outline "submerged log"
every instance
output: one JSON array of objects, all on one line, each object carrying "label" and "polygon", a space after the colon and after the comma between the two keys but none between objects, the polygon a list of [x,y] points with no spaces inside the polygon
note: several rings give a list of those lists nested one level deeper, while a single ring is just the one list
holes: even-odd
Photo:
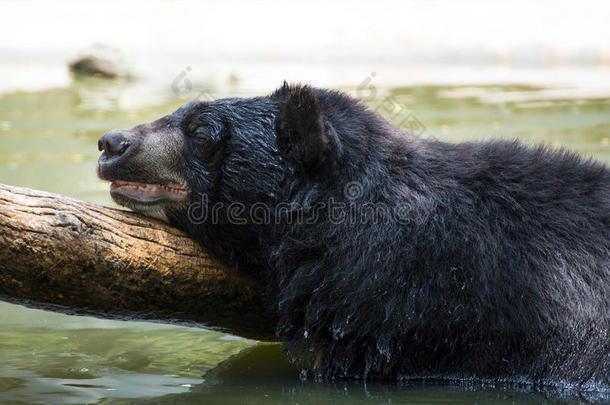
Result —
[{"label": "submerged log", "polygon": [[108,208],[55,194],[0,184],[0,299],[62,312],[123,319],[143,319],[208,327],[254,339],[269,340],[274,338],[274,313],[266,309],[259,285],[217,261],[206,250],[183,233],[159,221],[130,212]]}]

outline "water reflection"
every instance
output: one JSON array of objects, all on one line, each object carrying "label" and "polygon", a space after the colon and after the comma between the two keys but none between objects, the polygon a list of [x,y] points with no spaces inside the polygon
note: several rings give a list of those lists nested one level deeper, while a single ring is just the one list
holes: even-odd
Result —
[{"label": "water reflection", "polygon": [[322,403],[345,404],[476,404],[538,404],[557,403],[570,404],[579,403],[583,398],[555,394],[549,395],[544,393],[520,392],[513,389],[486,387],[476,383],[465,383],[459,386],[445,386],[416,383],[366,383],[352,381],[328,382],[300,381],[298,373],[286,360],[279,346],[275,345],[262,345],[247,350],[243,353],[228,360],[206,374],[204,382],[192,388],[188,393],[172,394],[157,398],[153,400],[129,401],[129,403],[180,404],[220,403],[227,404],[318,404]]}]

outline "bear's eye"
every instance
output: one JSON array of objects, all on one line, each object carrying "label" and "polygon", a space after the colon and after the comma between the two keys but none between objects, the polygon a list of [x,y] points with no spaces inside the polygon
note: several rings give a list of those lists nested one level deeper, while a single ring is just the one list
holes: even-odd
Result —
[{"label": "bear's eye", "polygon": [[193,128],[192,130],[188,131],[188,135],[193,138],[197,139],[202,140],[210,138],[209,130],[208,128],[199,126],[200,127]]},{"label": "bear's eye", "polygon": [[220,125],[207,123],[205,124],[194,122],[187,127],[186,134],[188,137],[193,138],[198,141],[207,142],[216,142],[220,140],[222,131],[222,126]]},{"label": "bear's eye", "polygon": [[204,163],[209,167],[216,165],[222,157],[223,143],[222,141],[221,143],[223,127],[218,127],[206,125],[196,125],[186,129],[187,135],[190,139],[190,147],[193,152],[198,158],[200,163]]}]

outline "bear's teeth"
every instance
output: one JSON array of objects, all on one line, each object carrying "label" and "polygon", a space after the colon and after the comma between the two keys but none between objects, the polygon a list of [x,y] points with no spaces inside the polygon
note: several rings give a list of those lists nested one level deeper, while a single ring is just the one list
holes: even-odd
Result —
[{"label": "bear's teeth", "polygon": [[111,183],[110,191],[113,193],[119,194],[127,198],[149,203],[161,200],[181,201],[188,197],[188,190],[175,183],[157,184],[150,184],[124,181],[120,180],[116,180]]}]

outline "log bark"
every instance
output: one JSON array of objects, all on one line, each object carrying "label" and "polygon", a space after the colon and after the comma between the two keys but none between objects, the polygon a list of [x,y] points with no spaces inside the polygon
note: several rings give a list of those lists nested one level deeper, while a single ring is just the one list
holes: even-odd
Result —
[{"label": "log bark", "polygon": [[130,212],[109,208],[51,193],[4,185],[0,185],[0,299],[62,312],[123,319],[143,319],[208,327],[259,340],[272,340],[274,336],[274,313],[266,307],[260,287],[256,283],[216,260],[202,247],[183,233],[159,221]]}]

